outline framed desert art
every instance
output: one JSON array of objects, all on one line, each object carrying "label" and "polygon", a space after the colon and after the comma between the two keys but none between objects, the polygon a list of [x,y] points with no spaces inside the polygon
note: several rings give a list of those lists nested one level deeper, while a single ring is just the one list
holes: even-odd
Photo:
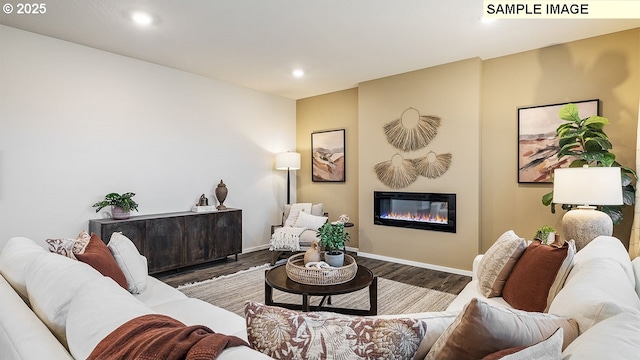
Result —
[{"label": "framed desert art", "polygon": [[570,157],[556,158],[559,151],[559,140],[556,135],[556,128],[566,121],[559,118],[559,112],[566,104],[571,103],[577,105],[581,119],[594,115],[600,115],[600,102],[597,98],[593,100],[575,101],[557,104],[518,108],[518,183],[552,183],[551,174],[555,168],[566,167],[574,160]]},{"label": "framed desert art", "polygon": [[315,132],[311,133],[312,163],[312,182],[345,182],[345,129],[339,130],[334,130]]}]

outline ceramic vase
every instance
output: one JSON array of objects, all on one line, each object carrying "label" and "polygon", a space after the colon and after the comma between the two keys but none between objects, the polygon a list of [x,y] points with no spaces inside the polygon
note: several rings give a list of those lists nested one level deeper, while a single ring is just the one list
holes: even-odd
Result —
[{"label": "ceramic vase", "polygon": [[344,263],[344,253],[342,252],[336,255],[332,255],[325,251],[324,256],[324,261],[333,267],[342,267]]},{"label": "ceramic vase", "polygon": [[226,184],[224,184],[222,180],[221,180],[219,184],[217,186],[215,190],[215,195],[219,203],[217,207],[218,210],[224,210],[228,208],[222,203],[226,200],[226,199],[228,192],[228,188],[227,190]]},{"label": "ceramic vase", "polygon": [[319,262],[321,258],[318,243],[317,241],[313,241],[311,244],[311,248],[306,251],[304,257],[304,264],[306,264],[310,262]]}]

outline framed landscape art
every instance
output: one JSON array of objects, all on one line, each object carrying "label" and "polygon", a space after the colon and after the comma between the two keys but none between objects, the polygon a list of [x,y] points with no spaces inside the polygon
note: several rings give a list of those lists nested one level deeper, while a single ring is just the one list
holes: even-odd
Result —
[{"label": "framed landscape art", "polygon": [[585,118],[595,115],[600,115],[600,103],[598,99],[591,100],[577,101],[548,105],[518,108],[518,183],[551,183],[551,174],[555,168],[566,167],[574,160],[569,157],[563,157],[560,161],[557,157],[559,150],[559,140],[556,135],[556,128],[566,121],[559,118],[559,112],[566,104],[571,103],[577,105],[580,117]]},{"label": "framed landscape art", "polygon": [[312,182],[345,182],[345,128],[338,130],[331,130],[311,133],[312,161]]}]

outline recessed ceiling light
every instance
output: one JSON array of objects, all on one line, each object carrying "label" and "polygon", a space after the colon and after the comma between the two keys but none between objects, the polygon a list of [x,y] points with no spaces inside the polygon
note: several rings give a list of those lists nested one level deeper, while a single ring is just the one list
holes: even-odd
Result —
[{"label": "recessed ceiling light", "polygon": [[135,23],[139,25],[144,26],[150,25],[153,21],[153,19],[149,14],[141,12],[136,12],[132,14],[132,18]]},{"label": "recessed ceiling light", "polygon": [[292,75],[297,78],[300,78],[304,76],[305,72],[301,69],[295,69],[294,71],[293,69]]}]

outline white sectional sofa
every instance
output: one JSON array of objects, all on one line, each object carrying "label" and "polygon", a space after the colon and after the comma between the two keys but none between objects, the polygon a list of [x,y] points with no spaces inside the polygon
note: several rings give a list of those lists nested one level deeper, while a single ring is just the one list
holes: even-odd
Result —
[{"label": "white sectional sofa", "polygon": [[[86,264],[49,252],[29,239],[13,238],[0,251],[0,296],[0,359],[62,359],[85,358],[102,338],[126,321],[145,314],[158,313],[170,316],[188,325],[206,325],[215,331],[247,339],[245,319],[213,305],[189,298],[175,289],[151,277],[147,277],[147,289],[140,294],[132,295],[110,279],[102,276]],[[617,238],[600,236],[575,255],[574,264],[562,289],[551,304],[549,313],[577,320],[579,335],[562,353],[562,359],[640,359],[640,259],[631,262],[625,249]],[[387,316],[381,318],[406,317],[419,317],[427,322],[427,333],[419,351],[421,359],[464,307],[475,297],[497,307],[511,308],[502,298],[485,298],[478,290],[477,267],[483,255],[479,255],[474,262],[474,278],[459,295],[445,312],[440,312]],[[223,351],[219,359],[267,359],[268,357],[247,347],[234,347]]]},{"label": "white sectional sofa", "polygon": [[[85,359],[103,338],[126,321],[145,314],[159,313],[172,317],[188,325],[205,325],[214,331],[247,339],[244,318],[228,311],[196,299],[189,298],[174,288],[152,277],[147,278],[146,290],[139,294],[131,294],[111,279],[103,276],[87,264],[50,252],[28,238],[11,238],[0,252],[0,298],[2,302],[0,309],[0,359],[6,360],[21,359],[28,360]],[[225,349],[218,359],[269,359],[269,357],[244,346]]]},{"label": "white sectional sofa", "polygon": [[[617,238],[609,236],[599,236],[575,254],[572,267],[562,288],[553,300],[548,313],[577,320],[579,335],[562,353],[562,357],[567,360],[614,359],[640,359],[640,258],[631,261],[625,248]],[[478,255],[473,262],[473,279],[449,306],[447,311],[459,312],[472,298],[478,298],[496,307],[512,308],[502,297],[487,298],[480,293],[478,285],[478,268],[483,255]]]}]

